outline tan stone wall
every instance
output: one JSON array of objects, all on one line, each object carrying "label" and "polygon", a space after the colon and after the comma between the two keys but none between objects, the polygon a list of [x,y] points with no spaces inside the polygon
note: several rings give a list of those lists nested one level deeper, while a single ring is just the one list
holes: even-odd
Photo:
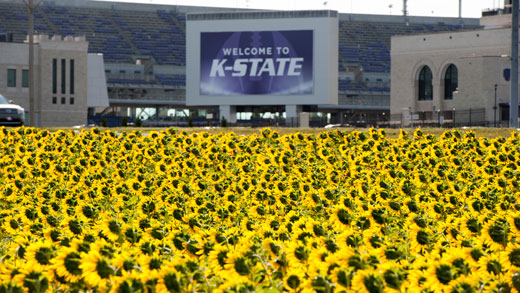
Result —
[{"label": "tan stone wall", "polygon": [[[413,112],[426,112],[436,110],[449,111],[454,108],[458,110],[485,108],[486,112],[485,116],[487,121],[493,121],[494,91],[494,84],[498,84],[497,93],[497,104],[509,101],[509,83],[504,81],[502,75],[503,69],[509,67],[510,41],[510,29],[494,29],[452,33],[444,33],[410,36],[398,36],[392,38],[391,59],[391,113],[394,117],[401,113],[407,114],[409,108]],[[418,101],[418,76],[421,69],[425,65],[429,66],[433,75],[433,101]],[[453,100],[444,100],[444,77],[447,67],[452,63],[458,68],[458,93],[454,94]]]},{"label": "tan stone wall", "polygon": [[[39,76],[41,85],[41,97],[40,101],[41,117],[41,126],[70,126],[86,124],[87,120],[87,58],[88,44],[84,39],[74,40],[67,37],[64,41],[44,39],[40,40],[39,52],[40,68]],[[55,58],[57,62],[57,92],[53,94],[53,61]],[[74,60],[74,93],[71,93],[70,76],[70,68],[71,60]],[[62,60],[65,60],[65,93],[62,93]],[[53,97],[56,97],[57,103],[53,105]],[[64,97],[66,104],[61,104]],[[70,104],[73,97],[75,104]]]},{"label": "tan stone wall", "polygon": [[[22,70],[28,69],[28,46],[24,44],[8,43],[0,43],[0,93],[8,99],[12,100],[17,104],[23,107],[28,111],[29,104],[28,99],[29,92],[28,88],[22,88]],[[7,73],[8,69],[16,69],[16,79],[17,83],[15,88],[7,87]]]},{"label": "tan stone wall", "polygon": [[[84,38],[75,38],[68,37],[64,39],[57,37],[50,39],[44,36],[35,36],[35,79],[36,119],[40,127],[55,126],[73,126],[87,123],[87,72],[88,44]],[[0,89],[0,93],[24,107],[27,113],[29,109],[29,88],[22,88],[22,69],[28,69],[28,44],[0,43]],[[7,68],[17,69],[17,88],[7,88]],[[61,59],[66,59],[66,91],[62,95],[61,88]],[[57,77],[58,85],[56,95],[52,91],[52,79],[53,75],[52,66],[53,59],[57,59]],[[74,60],[74,95],[70,91],[70,60]],[[51,103],[54,96],[57,100],[57,104]],[[65,98],[65,104],[61,104],[61,98]],[[72,97],[75,104],[70,103]]]}]

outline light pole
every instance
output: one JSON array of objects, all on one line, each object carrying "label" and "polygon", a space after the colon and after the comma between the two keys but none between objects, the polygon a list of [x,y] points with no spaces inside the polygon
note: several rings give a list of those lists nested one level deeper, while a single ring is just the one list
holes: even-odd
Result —
[{"label": "light pole", "polygon": [[494,108],[493,106],[494,112],[494,126],[496,129],[497,125],[497,86],[499,85],[495,84],[494,87]]},{"label": "light pole", "polygon": [[456,109],[457,108],[453,107],[452,112],[452,118],[453,122],[452,123],[454,128],[455,126],[455,117]]},{"label": "light pole", "polygon": [[518,128],[518,105],[519,107],[518,98],[518,80],[519,82],[518,65],[519,58],[518,54],[519,48],[518,42],[519,38],[519,0],[512,0],[512,17],[511,58],[511,62],[510,99],[510,108],[509,127],[514,128]]},{"label": "light pole", "polygon": [[36,110],[35,99],[34,76],[34,9],[44,0],[39,0],[35,6],[32,0],[23,0],[28,10],[28,16],[29,24],[28,22],[29,46],[29,126],[38,126],[36,122],[35,114]]}]

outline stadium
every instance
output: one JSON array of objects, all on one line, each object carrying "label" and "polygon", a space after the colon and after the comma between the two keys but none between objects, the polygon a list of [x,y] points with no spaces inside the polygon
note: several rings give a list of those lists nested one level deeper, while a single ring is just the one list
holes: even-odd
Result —
[{"label": "stadium", "polygon": [[[283,11],[124,4],[94,1],[41,1],[0,1],[0,293],[131,292],[520,292],[520,130],[517,125],[519,0],[501,10],[486,11],[481,19],[416,17],[394,16],[342,14],[332,10]],[[333,129],[327,125],[376,126],[368,128],[340,127]],[[31,127],[3,127],[8,123],[27,124]],[[132,124],[158,128],[117,127]],[[496,128],[463,126],[495,124]],[[178,127],[216,124],[220,127]]]},{"label": "stadium", "polygon": [[[278,125],[296,126],[300,125],[319,126],[334,124],[361,126],[375,125],[390,120],[390,45],[392,36],[403,35],[434,34],[481,28],[478,19],[347,14],[330,11],[258,11],[234,9],[89,1],[54,0],[41,2],[34,10],[34,25],[36,61],[35,83],[37,98],[35,112],[39,126],[68,126],[95,123],[116,126],[141,120],[143,125],[157,126],[216,125],[224,118],[234,125],[255,126]],[[267,24],[291,26],[291,20],[306,20],[312,15],[338,24],[327,24],[327,30],[332,30],[329,47],[315,48],[314,71],[323,63],[317,56],[329,56],[330,62],[324,72],[316,71],[313,76],[315,83],[312,94],[299,101],[297,92],[287,100],[283,96],[267,99],[263,96],[243,99],[237,94],[230,100],[214,99],[198,95],[191,100],[189,84],[197,84],[191,93],[197,93],[199,75],[190,73],[187,45],[189,24],[207,21],[215,32],[220,24],[229,31],[243,31],[241,20],[264,19]],[[2,54],[0,61],[0,91],[28,110],[27,86],[28,52],[26,44],[28,32],[28,8],[19,1],[1,1],[0,7],[0,47]],[[327,92],[320,92],[320,76],[335,80],[326,86]],[[228,24],[237,21],[235,26]],[[326,49],[330,52],[319,52]]]}]

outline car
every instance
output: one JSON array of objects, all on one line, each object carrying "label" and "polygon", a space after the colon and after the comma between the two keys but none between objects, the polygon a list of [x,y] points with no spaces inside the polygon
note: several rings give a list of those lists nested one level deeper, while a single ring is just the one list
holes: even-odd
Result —
[{"label": "car", "polygon": [[20,106],[15,104],[12,100],[8,100],[7,98],[0,94],[0,125],[7,126],[23,126],[25,122],[25,113],[24,109]]}]

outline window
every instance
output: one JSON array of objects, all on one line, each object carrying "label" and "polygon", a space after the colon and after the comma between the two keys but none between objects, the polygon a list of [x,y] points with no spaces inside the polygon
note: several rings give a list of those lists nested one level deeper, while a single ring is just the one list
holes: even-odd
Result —
[{"label": "window", "polygon": [[57,92],[57,59],[53,59],[52,72],[52,89],[53,94],[56,94]]},{"label": "window", "polygon": [[70,60],[70,94],[74,94],[75,89],[74,86],[74,78],[75,62],[74,60]]},{"label": "window", "polygon": [[22,71],[22,87],[24,88],[28,88],[29,86],[29,71],[25,69],[23,70]]},{"label": "window", "polygon": [[458,70],[456,66],[452,64],[447,68],[444,78],[444,98],[447,100],[452,100],[453,98],[453,92],[457,90],[458,86]]},{"label": "window", "polygon": [[57,104],[57,97],[52,97],[52,104]]},{"label": "window", "polygon": [[10,87],[16,87],[16,69],[8,69],[7,76],[7,86]]},{"label": "window", "polygon": [[70,97],[70,104],[73,105],[75,101],[74,102],[74,97]]},{"label": "window", "polygon": [[61,93],[64,94],[66,93],[66,61],[65,59],[61,59]]},{"label": "window", "polygon": [[421,101],[430,101],[434,98],[433,97],[432,72],[428,66],[424,66],[421,70],[419,76],[419,94],[418,99]]},{"label": "window", "polygon": [[61,104],[66,104],[66,99],[67,98],[63,97],[61,99]]}]

